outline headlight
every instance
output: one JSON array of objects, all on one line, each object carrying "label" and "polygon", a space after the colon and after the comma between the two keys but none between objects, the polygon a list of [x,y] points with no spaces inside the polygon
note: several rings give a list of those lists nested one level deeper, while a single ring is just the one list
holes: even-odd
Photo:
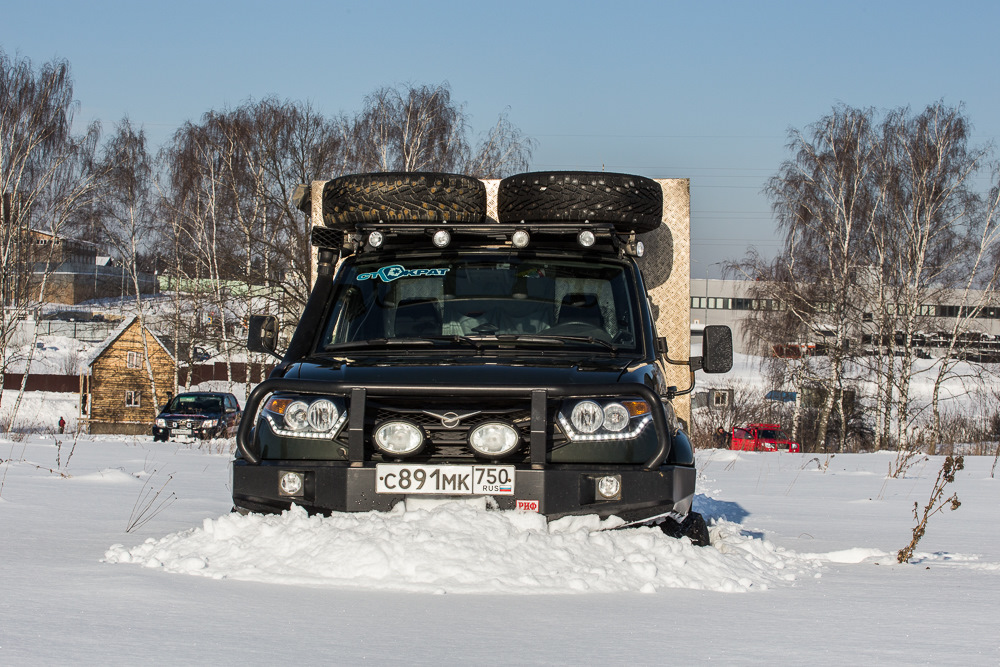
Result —
[{"label": "headlight", "polygon": [[625,407],[618,403],[610,403],[604,407],[603,414],[603,425],[606,430],[617,433],[625,429],[628,425],[630,419],[630,415]]},{"label": "headlight", "polygon": [[155,423],[157,427],[164,428],[166,427],[166,421],[165,419],[157,418]]},{"label": "headlight", "polygon": [[293,401],[287,408],[284,415],[285,425],[289,428],[296,431],[302,431],[307,429],[309,425],[308,423],[307,414],[309,407],[304,401]]},{"label": "headlight", "polygon": [[514,426],[500,422],[489,422],[476,426],[469,434],[469,446],[478,453],[489,458],[499,458],[513,451],[520,443],[520,434]]},{"label": "headlight", "polygon": [[652,420],[649,404],[645,401],[636,399],[616,400],[589,400],[567,401],[557,416],[557,420],[567,437],[572,441],[605,441],[634,439]]},{"label": "headlight", "polygon": [[374,443],[382,452],[394,456],[404,456],[413,454],[419,451],[423,444],[423,434],[419,427],[409,422],[403,421],[392,421],[380,425],[376,430],[374,436]]},{"label": "headlight", "polygon": [[316,431],[329,431],[339,418],[339,412],[335,404],[329,400],[325,399],[321,399],[312,403],[308,408],[306,415],[306,419],[310,427]]},{"label": "headlight", "polygon": [[212,428],[216,426],[219,420],[211,419],[213,420],[204,420],[201,425],[202,428]]},{"label": "headlight", "polygon": [[347,421],[347,412],[341,399],[336,398],[278,395],[269,398],[264,405],[262,415],[268,422],[275,433],[281,436],[302,438],[325,439],[333,438]]},{"label": "headlight", "polygon": [[593,401],[588,400],[577,403],[572,410],[571,415],[571,422],[575,430],[587,434],[595,433],[601,426],[604,419],[604,412],[600,405]]}]

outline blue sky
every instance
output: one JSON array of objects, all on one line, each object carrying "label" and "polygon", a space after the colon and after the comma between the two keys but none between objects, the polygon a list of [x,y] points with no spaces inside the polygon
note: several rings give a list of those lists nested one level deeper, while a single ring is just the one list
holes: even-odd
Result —
[{"label": "blue sky", "polygon": [[1000,20],[1000,2],[597,2],[579,1],[277,2],[203,2],[5,1],[0,16],[0,45],[7,54],[28,57],[37,65],[58,56],[71,62],[81,121],[101,120],[108,130],[125,115],[145,128],[153,143],[163,142],[184,120],[197,120],[206,111],[268,96],[310,102],[323,113],[354,112],[366,94],[383,85],[449,82],[454,99],[465,104],[475,130],[485,131],[505,108],[516,125],[537,141],[532,169],[603,169],[660,177],[690,177],[692,184],[692,277],[718,276],[718,261],[741,256],[751,244],[766,254],[778,247],[768,203],[760,189],[786,156],[787,129],[805,127],[839,103],[884,109],[908,105],[916,109],[940,99],[949,104],[964,103],[978,142],[994,141],[1000,134],[996,33]]}]

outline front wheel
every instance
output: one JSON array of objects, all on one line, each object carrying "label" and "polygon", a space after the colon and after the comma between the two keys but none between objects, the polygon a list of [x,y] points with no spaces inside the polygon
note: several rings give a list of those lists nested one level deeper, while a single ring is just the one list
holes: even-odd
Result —
[{"label": "front wheel", "polygon": [[670,537],[678,538],[683,537],[688,537],[695,546],[703,547],[711,544],[707,525],[702,515],[699,513],[691,511],[681,523],[668,517],[660,526],[661,530]]}]

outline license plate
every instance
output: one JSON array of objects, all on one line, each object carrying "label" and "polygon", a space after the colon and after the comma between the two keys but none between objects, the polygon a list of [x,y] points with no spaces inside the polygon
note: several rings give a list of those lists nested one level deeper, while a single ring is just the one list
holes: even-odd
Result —
[{"label": "license plate", "polygon": [[190,429],[174,429],[172,432],[173,435],[178,436],[193,436],[193,431]]},{"label": "license plate", "polygon": [[513,466],[487,465],[421,465],[399,464],[377,464],[376,469],[376,492],[388,494],[494,495],[514,495],[515,474]]}]

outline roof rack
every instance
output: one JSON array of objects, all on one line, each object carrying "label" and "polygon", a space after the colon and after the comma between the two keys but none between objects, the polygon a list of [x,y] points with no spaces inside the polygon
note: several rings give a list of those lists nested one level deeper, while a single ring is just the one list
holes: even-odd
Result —
[{"label": "roof rack", "polygon": [[429,223],[425,221],[399,222],[380,222],[355,224],[351,229],[337,229],[325,226],[314,226],[311,235],[311,245],[339,253],[341,257],[352,255],[424,246],[428,249],[473,249],[480,248],[518,250],[539,248],[615,254],[641,257],[644,251],[643,243],[636,240],[636,232],[622,233],[612,222],[538,222],[515,224],[491,223]]}]

